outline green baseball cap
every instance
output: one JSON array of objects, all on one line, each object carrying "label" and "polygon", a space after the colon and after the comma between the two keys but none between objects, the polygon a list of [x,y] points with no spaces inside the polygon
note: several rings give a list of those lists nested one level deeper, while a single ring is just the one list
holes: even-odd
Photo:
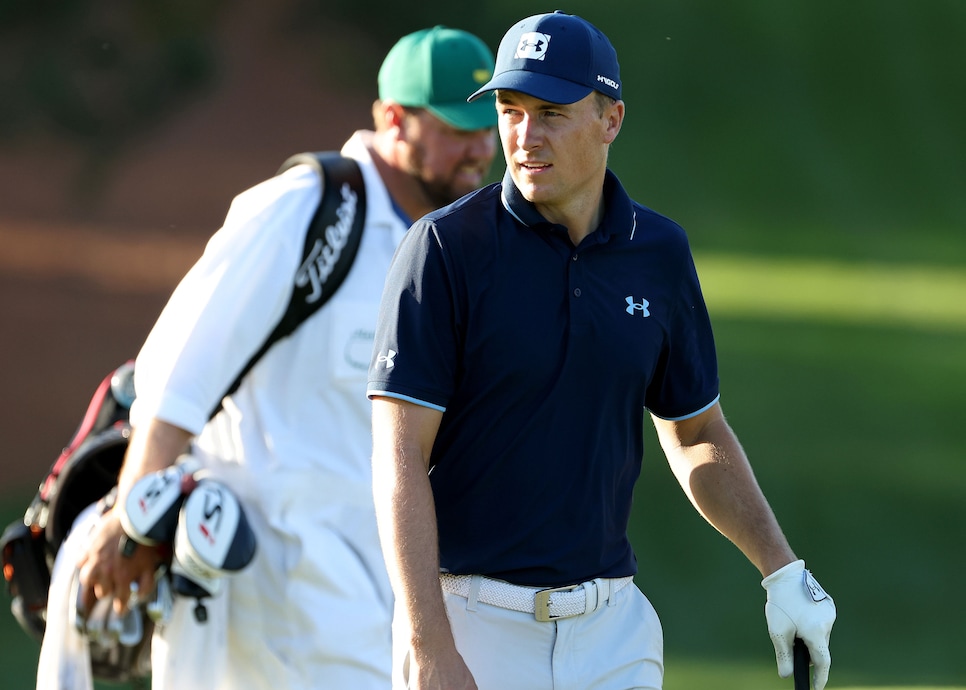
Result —
[{"label": "green baseball cap", "polygon": [[493,74],[494,60],[492,52],[481,39],[467,32],[442,26],[410,33],[400,39],[387,54],[378,74],[379,98],[383,100],[393,100],[404,106],[424,108],[458,130],[474,130],[495,127],[497,123],[495,107],[492,96],[468,104],[467,97],[489,81]]}]

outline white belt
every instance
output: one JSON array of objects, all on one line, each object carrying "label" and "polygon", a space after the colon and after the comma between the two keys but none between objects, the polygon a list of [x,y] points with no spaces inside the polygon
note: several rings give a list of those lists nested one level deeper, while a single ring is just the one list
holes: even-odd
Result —
[{"label": "white belt", "polygon": [[474,579],[479,578],[479,588],[476,599],[480,602],[506,609],[533,614],[538,621],[546,622],[596,611],[614,595],[633,581],[633,576],[618,578],[600,578],[574,585],[552,588],[538,588],[513,585],[505,581],[477,576],[440,573],[440,582],[444,592],[470,599]]}]

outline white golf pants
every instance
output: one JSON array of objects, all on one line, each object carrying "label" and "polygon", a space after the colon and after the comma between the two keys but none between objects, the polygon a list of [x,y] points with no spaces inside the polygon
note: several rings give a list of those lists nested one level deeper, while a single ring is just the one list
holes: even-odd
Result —
[{"label": "white golf pants", "polygon": [[[457,647],[481,690],[661,690],[663,680],[663,634],[659,618],[650,602],[637,586],[632,584],[612,595],[605,605],[593,612],[547,622],[536,621],[534,614],[505,609],[449,593],[443,594]],[[394,650],[394,690],[407,688],[408,650],[397,646]],[[397,641],[406,641],[406,636],[396,636]]]}]

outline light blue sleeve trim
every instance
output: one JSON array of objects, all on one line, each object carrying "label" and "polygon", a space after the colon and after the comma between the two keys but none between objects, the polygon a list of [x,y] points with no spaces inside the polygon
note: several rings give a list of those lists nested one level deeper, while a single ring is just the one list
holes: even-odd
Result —
[{"label": "light blue sleeve trim", "polygon": [[376,396],[397,399],[413,403],[425,407],[441,412],[445,412],[446,408],[445,407],[434,404],[408,396],[386,391],[378,390],[367,390],[367,396],[371,399]]},{"label": "light blue sleeve trim", "polygon": [[686,415],[675,417],[664,417],[652,412],[656,416],[667,421],[682,421],[699,415],[706,411],[718,403],[720,397],[719,393],[713,400],[703,407],[696,411]]}]

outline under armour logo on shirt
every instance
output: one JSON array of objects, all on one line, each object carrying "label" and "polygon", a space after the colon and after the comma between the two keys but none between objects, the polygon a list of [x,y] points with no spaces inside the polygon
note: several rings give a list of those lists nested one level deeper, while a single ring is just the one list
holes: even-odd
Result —
[{"label": "under armour logo on shirt", "polygon": [[378,363],[384,363],[387,369],[394,367],[394,357],[396,356],[397,352],[389,348],[387,355],[380,355],[376,358]]},{"label": "under armour logo on shirt", "polygon": [[640,302],[636,302],[632,296],[628,296],[625,298],[627,303],[626,312],[629,314],[633,315],[639,310],[645,318],[651,316],[648,309],[649,305],[649,301],[642,298]]}]

